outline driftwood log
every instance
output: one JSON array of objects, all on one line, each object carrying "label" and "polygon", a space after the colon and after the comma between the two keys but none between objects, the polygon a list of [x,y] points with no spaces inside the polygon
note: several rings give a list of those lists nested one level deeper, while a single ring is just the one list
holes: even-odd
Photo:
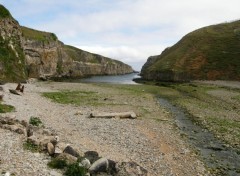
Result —
[{"label": "driftwood log", "polygon": [[19,92],[13,89],[9,89],[10,93],[17,95],[22,95],[18,93]]},{"label": "driftwood log", "polygon": [[89,117],[92,118],[118,118],[122,119],[126,118],[133,119],[137,118],[137,115],[133,112],[121,112],[119,113],[91,113]]}]

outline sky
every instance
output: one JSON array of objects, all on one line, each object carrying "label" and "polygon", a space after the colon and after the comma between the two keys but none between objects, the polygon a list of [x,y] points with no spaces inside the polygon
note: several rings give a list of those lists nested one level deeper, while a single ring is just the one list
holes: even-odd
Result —
[{"label": "sky", "polygon": [[14,18],[23,26],[54,33],[58,36],[58,39],[66,44],[80,48],[84,50],[122,61],[132,66],[135,70],[139,71],[149,56],[158,55],[166,48],[173,45],[188,33],[199,28],[210,25],[225,22],[229,22],[240,19],[240,0],[15,0],[0,0],[0,4],[4,5],[11,13]]}]

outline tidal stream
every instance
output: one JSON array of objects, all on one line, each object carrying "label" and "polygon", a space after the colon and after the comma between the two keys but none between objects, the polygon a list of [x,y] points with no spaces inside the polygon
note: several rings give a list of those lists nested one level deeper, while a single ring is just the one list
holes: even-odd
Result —
[{"label": "tidal stream", "polygon": [[[184,136],[186,136],[188,141],[193,149],[197,151],[205,164],[211,170],[214,175],[221,176],[240,176],[240,154],[235,149],[230,147],[222,142],[218,139],[208,130],[203,128],[192,121],[190,116],[182,109],[171,104],[168,100],[159,97],[159,104],[170,112],[173,116],[177,125]],[[137,84],[131,80],[139,76],[135,73],[123,75],[113,76],[96,76],[89,78],[77,80],[74,80],[74,82],[101,83],[127,84]]]},{"label": "tidal stream", "polygon": [[240,156],[235,149],[229,147],[215,137],[212,133],[196,124],[190,118],[184,111],[184,110],[171,104],[170,102],[163,98],[159,98],[160,105],[170,112],[173,116],[177,125],[184,135],[186,135],[192,147],[196,149],[199,153],[203,161],[206,165],[211,170],[218,175],[225,176],[240,176]]}]

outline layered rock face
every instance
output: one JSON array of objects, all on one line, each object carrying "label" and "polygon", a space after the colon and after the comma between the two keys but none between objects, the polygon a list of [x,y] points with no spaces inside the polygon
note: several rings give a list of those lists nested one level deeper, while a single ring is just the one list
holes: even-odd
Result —
[{"label": "layered rock face", "polygon": [[96,54],[90,53],[74,47],[64,45],[61,41],[59,41],[55,34],[31,29],[26,27],[20,27],[17,21],[13,19],[13,18],[7,9],[0,4],[0,52],[0,80],[7,81],[21,81],[27,79],[28,77],[32,78],[49,77],[83,77],[95,75],[112,75],[132,73],[133,69],[128,65],[118,61],[105,57]]},{"label": "layered rock face", "polygon": [[[61,42],[57,40],[53,34],[22,27],[24,39],[23,43],[23,47],[26,58],[28,76],[33,78],[46,77],[67,77],[78,78],[95,75],[116,75],[121,74],[132,73],[133,69],[129,66],[121,62],[99,55],[87,52],[77,48],[71,46],[65,45]],[[29,33],[34,33],[34,37],[33,36]],[[40,38],[36,38],[35,36],[39,36]]]},{"label": "layered rock face", "polygon": [[77,48],[70,46],[65,45],[64,48],[65,53],[72,58],[73,62],[71,65],[70,73],[71,77],[80,77],[96,75],[117,75],[122,74],[131,73],[134,71],[133,70],[130,66],[119,61],[115,60],[99,55],[87,52]]},{"label": "layered rock face", "polygon": [[45,75],[55,75],[57,71],[57,64],[59,57],[58,52],[59,54],[59,46],[57,41],[52,41],[48,43],[47,43],[43,41],[39,41],[26,39],[23,43],[25,44],[23,46],[26,58],[27,70],[28,77],[37,77]]}]

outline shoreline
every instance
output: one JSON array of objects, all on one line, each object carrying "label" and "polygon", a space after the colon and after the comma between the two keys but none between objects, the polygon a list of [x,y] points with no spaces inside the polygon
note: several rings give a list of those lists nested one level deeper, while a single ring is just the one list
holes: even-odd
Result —
[{"label": "shoreline", "polygon": [[[129,92],[128,86],[119,86],[119,90],[113,85],[52,82],[37,82],[32,84],[26,84],[25,92],[22,96],[18,96],[8,93],[9,88],[14,89],[16,84],[8,84],[4,85],[4,103],[14,105],[17,111],[3,115],[20,119],[24,119],[28,121],[31,116],[40,117],[46,127],[58,133],[61,140],[72,145],[77,147],[82,152],[89,150],[97,151],[102,156],[117,161],[135,161],[149,171],[149,175],[196,175],[197,172],[200,175],[207,175],[203,164],[185,140],[181,136],[178,129],[174,125],[174,120],[169,116],[168,112],[161,108],[153,95],[139,90],[138,93]],[[104,101],[105,97],[108,104],[99,106],[86,105],[80,106],[68,104],[58,104],[42,96],[41,92],[53,92],[62,90],[83,91],[91,91],[96,92],[99,101]],[[131,110],[141,115],[138,119],[134,120],[106,119],[90,119],[86,117],[93,111],[102,112],[119,112]],[[12,158],[12,162],[19,166],[16,159]],[[49,173],[44,171],[42,175]],[[15,168],[22,168],[20,166]]]}]

